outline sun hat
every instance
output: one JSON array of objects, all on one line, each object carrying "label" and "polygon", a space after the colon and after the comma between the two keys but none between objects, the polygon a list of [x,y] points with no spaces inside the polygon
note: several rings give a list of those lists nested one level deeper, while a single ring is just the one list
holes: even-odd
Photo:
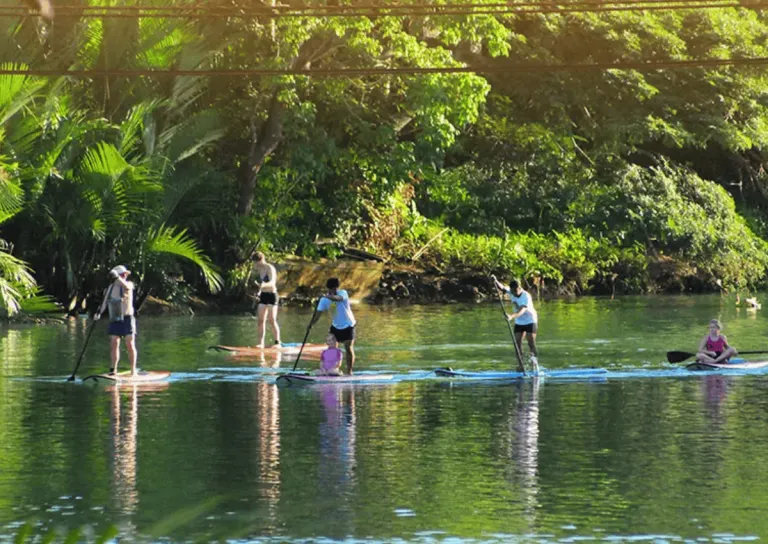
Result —
[{"label": "sun hat", "polygon": [[126,267],[122,265],[117,265],[119,266],[114,267],[110,272],[111,275],[118,276],[127,273],[131,274],[130,273],[130,272]]}]

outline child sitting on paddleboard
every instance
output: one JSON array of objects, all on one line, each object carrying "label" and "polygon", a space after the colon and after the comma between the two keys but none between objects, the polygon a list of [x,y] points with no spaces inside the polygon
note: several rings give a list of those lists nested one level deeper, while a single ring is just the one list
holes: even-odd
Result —
[{"label": "child sitting on paddleboard", "polygon": [[336,338],[333,334],[328,334],[326,340],[328,348],[321,353],[320,362],[320,368],[314,372],[315,375],[336,376],[342,375],[341,367],[343,356],[343,352],[338,348],[338,344]]},{"label": "child sitting on paddleboard", "polygon": [[737,354],[736,349],[728,345],[727,338],[720,333],[722,326],[718,319],[712,319],[709,323],[709,333],[701,340],[697,355],[697,361],[712,364],[727,362],[729,358]]}]

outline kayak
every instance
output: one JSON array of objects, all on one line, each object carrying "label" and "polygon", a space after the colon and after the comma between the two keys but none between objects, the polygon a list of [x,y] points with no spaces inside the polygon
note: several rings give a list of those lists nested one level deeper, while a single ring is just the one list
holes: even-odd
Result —
[{"label": "kayak", "polygon": [[314,375],[306,374],[289,373],[280,375],[276,379],[277,385],[301,385],[324,384],[346,384],[353,383],[357,384],[378,383],[384,383],[393,381],[395,376],[391,374],[359,374],[335,376]]},{"label": "kayak", "polygon": [[[227,353],[238,356],[259,356],[265,354],[273,354],[277,353],[288,354],[298,354],[301,348],[302,343],[282,343],[284,344],[261,348],[246,346],[232,346],[220,345],[210,346],[209,349]],[[302,353],[318,353],[328,348],[326,344],[305,344]]]},{"label": "kayak", "polygon": [[596,377],[607,374],[607,370],[602,368],[568,369],[560,370],[541,370],[537,373],[528,373],[524,374],[516,371],[490,371],[470,372],[454,371],[448,368],[441,368],[434,371],[436,375],[440,377],[473,379],[478,380],[506,380],[523,379],[533,377],[538,377],[558,379],[580,379]]},{"label": "kayak", "polygon": [[754,370],[768,367],[768,361],[757,361],[753,362],[740,360],[738,362],[724,363],[713,363],[695,362],[687,365],[686,369],[694,371],[733,370]]},{"label": "kayak", "polygon": [[139,371],[136,376],[132,376],[130,371],[126,371],[115,374],[108,373],[91,375],[84,377],[82,381],[93,380],[94,382],[105,381],[114,383],[129,384],[137,384],[161,381],[167,379],[172,374],[167,371]]}]

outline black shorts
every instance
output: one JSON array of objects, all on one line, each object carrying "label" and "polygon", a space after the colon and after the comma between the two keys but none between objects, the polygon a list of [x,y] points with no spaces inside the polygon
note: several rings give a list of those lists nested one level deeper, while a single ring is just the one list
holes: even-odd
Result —
[{"label": "black shorts", "polygon": [[537,333],[537,323],[533,323],[524,325],[514,324],[514,332],[517,333],[527,332],[532,333]]},{"label": "black shorts", "polygon": [[337,342],[342,343],[348,341],[354,340],[356,336],[355,326],[350,327],[342,329],[338,329],[332,326],[331,327],[329,332],[336,338]]},{"label": "black shorts", "polygon": [[110,322],[108,326],[108,335],[122,337],[135,335],[136,329],[135,320],[133,316],[125,316],[122,320]]},{"label": "black shorts", "polygon": [[259,296],[259,304],[270,305],[278,305],[279,298],[276,293],[266,292],[262,292]]}]

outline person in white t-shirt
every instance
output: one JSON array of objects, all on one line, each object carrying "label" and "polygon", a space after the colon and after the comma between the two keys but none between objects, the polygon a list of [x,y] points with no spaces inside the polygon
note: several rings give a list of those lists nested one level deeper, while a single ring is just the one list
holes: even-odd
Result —
[{"label": "person in white t-shirt", "polygon": [[506,316],[509,321],[514,320],[514,332],[515,340],[522,354],[522,339],[526,336],[530,354],[530,359],[531,363],[534,367],[538,367],[538,353],[536,345],[536,340],[538,325],[538,316],[533,304],[532,298],[528,292],[522,289],[517,281],[512,280],[509,286],[500,283],[495,276],[491,276],[497,288],[508,294],[514,307],[514,312]]},{"label": "person in white t-shirt", "polygon": [[326,286],[330,291],[319,300],[316,313],[308,326],[309,330],[319,318],[321,313],[331,309],[335,303],[335,311],[332,320],[332,325],[329,332],[334,336],[339,343],[345,345],[346,357],[346,366],[347,374],[352,374],[353,367],[355,362],[354,343],[356,335],[355,331],[356,321],[350,307],[349,295],[346,290],[340,288],[340,282],[338,278],[331,278],[326,282]]}]

